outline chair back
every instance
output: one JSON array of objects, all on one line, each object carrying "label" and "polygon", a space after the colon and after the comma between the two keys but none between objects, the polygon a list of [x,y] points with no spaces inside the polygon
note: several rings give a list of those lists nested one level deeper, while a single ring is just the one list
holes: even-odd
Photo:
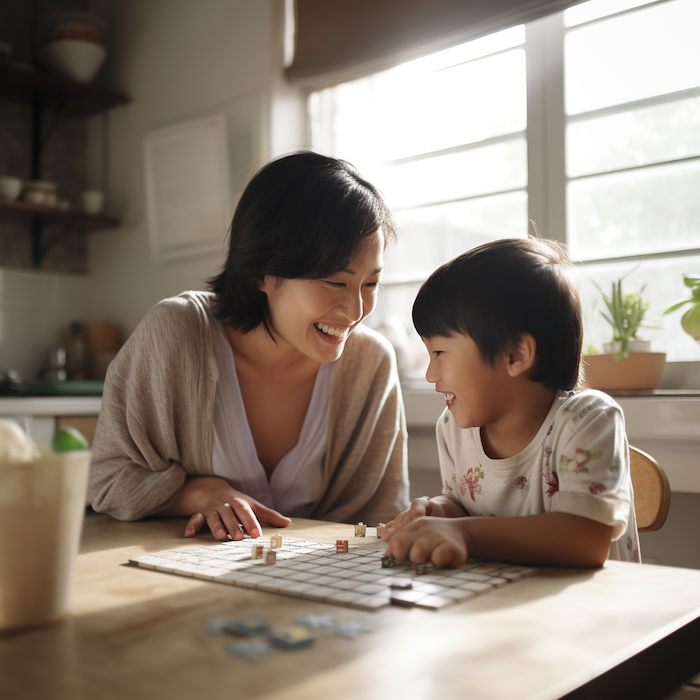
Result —
[{"label": "chair back", "polygon": [[650,455],[630,445],[629,450],[631,479],[633,486],[637,526],[638,532],[650,532],[660,529],[666,520],[670,504],[671,491],[668,479],[664,471]]}]

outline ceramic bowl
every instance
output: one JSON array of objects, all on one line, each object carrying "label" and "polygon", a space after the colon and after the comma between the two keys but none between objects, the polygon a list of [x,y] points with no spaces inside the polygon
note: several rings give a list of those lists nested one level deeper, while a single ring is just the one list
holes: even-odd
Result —
[{"label": "ceramic bowl", "polygon": [[21,178],[5,176],[0,178],[0,198],[13,201],[18,198],[22,189],[22,182]]},{"label": "ceramic bowl", "polygon": [[22,197],[24,201],[32,204],[46,206],[54,206],[57,202],[57,186],[55,182],[34,180],[26,183],[24,187]]},{"label": "ceramic bowl", "polygon": [[43,47],[43,56],[51,68],[65,77],[77,82],[88,83],[94,78],[106,57],[106,51],[104,47],[94,42],[77,39],[60,39],[62,40],[51,41]]}]

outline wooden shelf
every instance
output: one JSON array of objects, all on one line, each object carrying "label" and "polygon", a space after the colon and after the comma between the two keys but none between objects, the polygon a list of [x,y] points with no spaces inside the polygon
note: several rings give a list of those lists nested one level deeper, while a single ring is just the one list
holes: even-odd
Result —
[{"label": "wooden shelf", "polygon": [[0,99],[50,110],[60,109],[63,114],[76,117],[89,117],[129,102],[129,98],[121,93],[67,80],[53,74],[25,67],[0,62]]},{"label": "wooden shelf", "polygon": [[69,222],[85,230],[113,227],[121,222],[115,217],[104,215],[93,215],[75,210],[65,210],[52,207],[31,204],[24,202],[4,200],[0,199],[0,212],[4,214],[11,214],[31,218],[35,217],[47,221],[62,221]]},{"label": "wooden shelf", "polygon": [[[131,101],[121,93],[67,80],[54,74],[35,69],[31,66],[0,62],[0,100],[26,105],[32,110],[31,179],[41,179],[41,159],[44,142],[48,136],[41,133],[42,112],[54,112],[58,116],[87,118]],[[47,251],[64,235],[66,230],[78,228],[86,231],[117,226],[120,220],[110,216],[85,214],[87,213],[0,199],[0,215],[29,218],[32,228],[32,258],[34,266],[38,267]],[[56,223],[64,222],[66,226],[47,241],[43,241],[42,224],[51,222]]]}]

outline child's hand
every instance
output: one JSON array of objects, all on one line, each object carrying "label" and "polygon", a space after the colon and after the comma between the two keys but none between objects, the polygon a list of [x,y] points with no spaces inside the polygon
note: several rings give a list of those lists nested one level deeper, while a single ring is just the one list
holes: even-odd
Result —
[{"label": "child's hand", "polygon": [[422,497],[413,500],[408,510],[401,513],[392,521],[391,528],[393,530],[400,528],[417,519],[424,516],[444,517],[444,513],[442,507],[438,504],[432,501],[427,497]]},{"label": "child's hand", "polygon": [[463,523],[463,519],[436,517],[422,517],[399,528],[394,528],[381,539],[389,543],[385,555],[389,556],[393,555],[400,560],[408,559],[417,563],[424,563],[430,561],[438,567],[458,567],[466,562],[473,545]]}]

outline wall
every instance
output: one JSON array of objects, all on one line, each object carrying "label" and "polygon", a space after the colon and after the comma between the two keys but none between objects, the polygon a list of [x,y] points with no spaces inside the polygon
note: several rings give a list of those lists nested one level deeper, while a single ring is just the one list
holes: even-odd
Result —
[{"label": "wall", "polygon": [[221,251],[172,262],[157,262],[150,256],[143,165],[143,137],[151,130],[212,113],[238,99],[257,94],[260,107],[260,150],[250,168],[273,155],[302,147],[304,139],[303,100],[299,92],[284,83],[282,76],[282,32],[283,0],[147,0],[119,0],[110,6],[110,57],[99,82],[129,95],[132,102],[88,121],[88,186],[103,188],[107,194],[105,211],[122,219],[121,227],[89,234],[87,276],[79,276],[18,271],[0,268],[0,370],[12,367],[29,378],[38,371],[62,324],[70,320],[105,320],[119,324],[125,336],[131,333],[148,309],[161,299],[187,289],[203,289],[205,278],[217,272],[223,259],[224,230]]},{"label": "wall", "polygon": [[[26,378],[32,378],[47,363],[49,349],[65,342],[61,335],[63,328],[72,321],[79,319],[90,320],[92,313],[90,298],[91,279],[83,276],[0,268],[0,370],[13,369]],[[108,316],[102,320],[110,320]]]},{"label": "wall", "polygon": [[237,98],[256,94],[260,97],[261,143],[260,161],[268,158],[273,148],[269,136],[275,125],[275,146],[284,150],[302,145],[277,125],[284,120],[277,105],[272,109],[281,75],[281,48],[276,45],[281,31],[280,4],[277,0],[202,0],[195,3],[185,0],[122,0],[114,5],[113,22],[115,53],[113,60],[113,84],[131,96],[133,103],[97,119],[92,125],[94,141],[99,141],[99,131],[106,131],[108,159],[105,187],[108,193],[108,208],[123,216],[123,227],[106,235],[94,236],[90,242],[89,270],[93,279],[94,301],[104,315],[116,319],[129,334],[148,309],[160,299],[187,289],[203,289],[205,278],[217,272],[224,256],[223,239],[221,252],[174,262],[157,262],[152,259],[148,240],[142,147],[144,134],[150,130],[213,112]]}]

